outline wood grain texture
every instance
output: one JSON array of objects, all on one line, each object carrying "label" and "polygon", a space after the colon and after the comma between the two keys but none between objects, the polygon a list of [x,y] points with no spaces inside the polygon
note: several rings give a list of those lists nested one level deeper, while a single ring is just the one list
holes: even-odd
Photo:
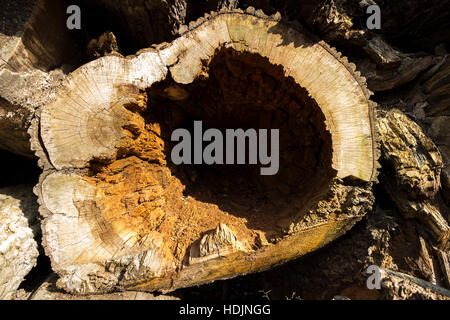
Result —
[{"label": "wood grain texture", "polygon": [[395,174],[394,179],[385,181],[384,186],[400,210],[406,217],[419,220],[428,226],[435,239],[444,249],[448,250],[450,235],[450,229],[447,221],[440,211],[435,197],[441,187],[441,171],[443,167],[443,160],[439,150],[429,137],[425,135],[419,125],[414,122],[399,110],[394,109],[388,112],[379,111],[377,124],[380,134],[383,159]]},{"label": "wood grain texture", "polygon": [[32,158],[34,155],[30,148],[30,137],[27,132],[36,110],[44,104],[51,97],[53,89],[57,86],[64,76],[62,71],[53,69],[60,67],[74,54],[74,43],[66,26],[66,20],[64,3],[60,1],[38,0],[27,0],[13,1],[1,0],[0,5],[1,9],[0,16],[0,148],[11,152]]},{"label": "wood grain texture", "polygon": [[[377,137],[370,93],[354,65],[325,43],[311,39],[308,35],[280,22],[279,14],[269,17],[251,8],[244,12],[239,10],[214,13],[180,29],[180,38],[126,58],[116,55],[107,56],[88,63],[72,73],[66,78],[51,102],[42,109],[39,126],[34,129],[34,145],[44,172],[35,191],[39,195],[40,211],[43,216],[43,240],[46,253],[51,259],[53,270],[59,274],[58,286],[72,293],[85,294],[127,289],[150,291],[167,291],[266,269],[318,249],[346,232],[369,211],[374,201],[370,186],[376,180],[378,165]],[[177,123],[177,113],[172,111],[172,103],[190,93],[218,72],[233,72],[234,68],[225,52],[229,52],[244,69],[254,67],[266,77],[270,74],[282,90],[288,82],[295,97],[315,114],[308,116],[323,138],[322,146],[331,153],[315,165],[320,173],[296,184],[309,184],[309,190],[289,196],[274,192],[262,213],[234,204],[234,210],[228,210],[218,194],[212,194],[208,200],[202,200],[202,196],[184,196],[188,184],[171,165],[167,155],[169,146],[165,133],[166,123]],[[152,91],[162,85],[165,100],[160,104]],[[200,184],[224,183],[218,177],[191,184],[194,189]],[[285,189],[283,181],[274,181],[272,189]],[[307,168],[307,164],[297,160],[299,168]],[[260,66],[252,66],[251,60],[261,61]],[[223,65],[217,62],[218,57],[226,57]],[[229,180],[228,184],[233,189],[236,182]],[[208,113],[210,108],[205,105],[203,113]],[[295,115],[295,107],[287,110]]]},{"label": "wood grain texture", "polygon": [[37,232],[36,226],[37,210],[31,190],[30,186],[17,186],[13,187],[5,188],[0,189],[0,300],[8,300],[13,298],[19,286],[30,271],[36,264],[38,253],[38,246],[34,238],[33,231]]}]

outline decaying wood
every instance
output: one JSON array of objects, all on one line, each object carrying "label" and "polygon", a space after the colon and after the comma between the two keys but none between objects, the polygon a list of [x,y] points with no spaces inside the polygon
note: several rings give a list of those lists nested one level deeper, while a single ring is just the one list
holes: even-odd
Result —
[{"label": "decaying wood", "polygon": [[375,37],[368,42],[364,49],[369,55],[374,62],[381,67],[386,69],[398,67],[400,66],[402,61],[403,55],[399,52],[387,44],[384,40],[379,37]]},{"label": "decaying wood", "polygon": [[[152,0],[148,1],[134,0],[130,1],[112,0],[98,0],[94,1],[86,1],[86,4],[100,13],[106,14],[114,20],[114,24],[121,27],[127,38],[131,38],[134,44],[138,45],[140,48],[147,47],[154,43],[158,43],[173,37],[180,25],[185,23],[186,13],[186,0],[180,0],[158,1]],[[129,41],[125,38],[124,41]]]},{"label": "decaying wood", "polygon": [[[167,291],[262,270],[318,249],[346,232],[370,210],[374,200],[370,185],[376,180],[378,154],[372,102],[364,80],[350,63],[326,43],[314,41],[307,35],[280,22],[279,15],[268,17],[250,7],[247,11],[223,11],[209,15],[181,29],[181,36],[171,43],[144,50],[132,57],[107,56],[88,63],[66,78],[53,99],[40,112],[40,127],[35,129],[33,144],[44,170],[36,190],[43,218],[43,244],[59,277],[58,286],[71,293],[85,294],[127,289]],[[252,124],[262,127],[273,125],[282,127],[281,143],[302,145],[302,153],[287,151],[280,154],[280,175],[263,180],[247,171],[222,175],[214,171],[191,170],[170,165],[171,131],[183,125],[183,113],[219,125],[243,126],[253,119],[252,110],[261,113]],[[252,183],[262,183],[264,187],[253,191]],[[243,94],[238,86],[249,87]],[[284,121],[286,112],[292,120]],[[307,115],[309,122],[302,121]]]},{"label": "decaying wood", "polygon": [[[329,0],[325,1],[313,0],[299,4],[298,1],[290,1],[293,8],[298,8],[299,13],[302,18],[309,26],[319,31],[327,41],[347,41],[361,45],[365,42],[366,31],[357,29],[350,14],[352,10],[348,10],[349,4],[345,1],[337,0]],[[358,4],[354,4],[362,11],[370,4],[362,1]]]},{"label": "decaying wood", "polygon": [[437,284],[436,273],[432,257],[429,252],[427,244],[425,240],[422,236],[418,236],[419,239],[420,249],[419,253],[420,257],[419,259],[424,262],[425,267],[423,269],[427,270],[428,272],[428,279],[429,277],[431,283],[436,284]]},{"label": "decaying wood", "polygon": [[63,72],[57,70],[47,73],[40,70],[17,72],[4,68],[0,70],[0,148],[11,152],[31,158],[35,156],[30,147],[30,137],[27,132],[32,122],[35,111],[51,98],[53,91],[60,83],[65,76]]},{"label": "decaying wood", "polygon": [[37,244],[34,238],[33,230],[38,233],[36,219],[38,214],[34,198],[31,192],[32,187],[26,186],[18,186],[0,189],[0,299],[11,299],[25,277],[35,265],[38,254]]},{"label": "decaying wood", "polygon": [[401,64],[399,68],[394,70],[374,70],[373,75],[367,75],[369,88],[374,91],[385,91],[393,89],[405,84],[415,79],[421,72],[425,70],[432,65],[433,59],[428,56],[423,57],[404,57]]},{"label": "decaying wood", "polygon": [[0,65],[1,68],[5,67],[14,71],[31,70],[40,69],[38,70],[47,71],[59,66],[70,57],[73,46],[69,32],[66,26],[66,8],[63,2],[59,1],[39,0],[21,0],[12,2],[6,0],[2,0],[0,3],[2,10],[0,14],[2,24],[0,28],[0,54],[1,58]]},{"label": "decaying wood", "polygon": [[442,271],[445,284],[449,289],[450,287],[450,262],[449,253],[441,250],[437,250],[437,254],[440,266]]},{"label": "decaying wood", "polygon": [[64,292],[56,287],[57,274],[52,274],[49,278],[44,281],[33,293],[28,296],[18,297],[18,300],[56,300],[148,300],[152,301],[159,300],[179,300],[179,298],[166,295],[156,295],[149,293],[137,291],[129,291],[106,294],[101,294],[81,296],[75,296]]},{"label": "decaying wood", "polygon": [[363,74],[367,79],[368,87],[374,92],[391,90],[414,80],[422,72],[434,64],[432,56],[413,54],[405,54],[393,48],[379,37],[376,37],[368,41],[364,49],[373,61],[373,63],[366,64],[362,70]]},{"label": "decaying wood", "polygon": [[63,2],[46,0],[25,0],[15,1],[1,0],[0,5],[0,65],[0,148],[29,157],[33,157],[30,147],[30,138],[27,132],[36,109],[44,104],[51,95],[53,88],[58,85],[63,76],[61,71],[49,71],[60,66],[72,55],[74,46],[66,26],[65,8]]},{"label": "decaying wood", "polygon": [[388,112],[378,111],[377,124],[381,139],[381,147],[383,159],[395,175],[394,179],[387,179],[383,185],[400,210],[406,217],[419,220],[428,226],[430,231],[447,251],[450,234],[450,230],[447,220],[441,214],[434,199],[441,186],[440,176],[443,165],[441,154],[430,138],[425,135],[419,126],[400,111],[394,109]]},{"label": "decaying wood", "polygon": [[[226,282],[230,299],[238,298],[242,292],[238,289],[245,286],[249,292],[256,291],[271,292],[267,295],[271,300],[285,299],[295,292],[295,296],[308,300],[328,300],[336,296],[343,296],[353,300],[370,300],[399,298],[406,299],[440,299],[438,295],[423,294],[424,290],[414,296],[403,294],[402,287],[407,292],[411,290],[410,282],[398,281],[396,286],[381,283],[381,290],[369,290],[367,286],[368,275],[366,271],[369,266],[377,265],[382,269],[387,269],[414,276],[417,281],[424,282],[433,282],[429,259],[425,259],[420,255],[422,245],[417,230],[421,223],[404,217],[396,208],[385,210],[381,208],[379,201],[373,211],[369,214],[343,238],[333,242],[325,248],[312,255],[300,258],[300,260],[284,264],[276,269]],[[215,284],[204,290],[186,289],[182,291],[188,298],[195,297],[191,294],[191,290],[197,295],[199,291],[206,296],[220,297],[221,284]],[[427,245],[428,255],[436,263],[435,250]],[[447,288],[444,281],[437,281],[437,287]],[[437,265],[436,277],[439,278],[439,265]]]},{"label": "decaying wood", "polygon": [[100,13],[105,14],[115,22],[113,26],[118,32],[123,33],[123,40],[124,44],[131,43],[139,48],[146,48],[153,44],[171,40],[175,38],[180,27],[191,20],[195,20],[206,12],[217,11],[223,8],[234,9],[237,4],[237,0],[210,0],[201,2],[185,0],[171,0],[167,1],[153,0],[134,0],[130,1],[112,0],[96,0],[94,1],[85,1],[88,6]]},{"label": "decaying wood", "polygon": [[437,72],[428,80],[423,85],[426,96],[426,100],[424,113],[426,114],[425,124],[426,122],[429,127],[428,134],[432,137],[442,153],[444,163],[444,167],[442,173],[442,177],[443,195],[446,199],[447,203],[450,204],[450,135],[448,134],[450,131],[450,101],[449,97],[450,87],[450,62],[449,55],[446,55],[444,60]]},{"label": "decaying wood", "polygon": [[[385,39],[396,42],[407,40],[406,46],[411,45],[421,48],[432,48],[440,43],[448,42],[448,35],[443,30],[449,29],[450,14],[448,10],[450,0],[432,0],[416,1],[402,0],[394,1],[380,0],[376,1],[372,0],[353,1],[343,0],[311,0],[305,1],[289,0],[271,1],[267,6],[287,13],[291,19],[297,19],[305,22],[312,28],[319,31],[321,36],[330,41],[339,41],[345,45],[364,46],[366,37],[375,34],[382,34]],[[382,11],[381,30],[368,30],[364,24],[367,19],[366,8],[372,5],[378,5]],[[246,2],[265,3],[270,1],[247,0]]]},{"label": "decaying wood", "polygon": [[381,269],[382,287],[382,291],[385,299],[394,300],[404,300],[408,299],[423,300],[450,300],[450,291],[444,288],[407,274],[387,269]]},{"label": "decaying wood", "polygon": [[[383,10],[383,29],[377,32],[365,29],[366,7],[374,1],[319,0],[239,1],[241,8],[251,3],[273,13],[280,9],[293,23],[278,23],[279,16],[266,17],[260,11],[234,12],[214,13],[184,28],[183,24],[220,7],[236,8],[236,0],[210,0],[203,2],[184,0],[83,1],[83,34],[101,36],[72,50],[66,27],[64,1],[34,0],[0,1],[0,37],[0,148],[32,158],[34,150],[44,171],[36,190],[43,215],[46,251],[59,278],[57,289],[55,277],[45,282],[31,297],[25,291],[10,290],[6,298],[73,299],[73,295],[62,293],[60,288],[72,293],[104,293],[116,290],[171,290],[267,269],[323,246],[345,232],[369,211],[374,200],[371,190],[377,158],[369,92],[354,66],[324,43],[313,40],[299,27],[304,24],[325,40],[337,45],[359,67],[371,91],[384,91],[375,97],[383,109],[400,108],[423,128],[398,111],[380,112],[378,124],[383,150],[381,188],[376,208],[348,237],[307,258],[272,273],[270,290],[282,287],[306,298],[331,298],[336,295],[353,298],[418,299],[447,299],[449,282],[448,224],[450,200],[448,82],[449,63],[444,44],[432,49],[447,38],[448,0],[376,2]],[[290,132],[280,139],[288,151],[281,155],[279,178],[261,179],[251,171],[177,167],[170,164],[170,131],[193,119],[202,119],[209,126],[279,127]],[[75,71],[53,95],[66,74],[58,69],[74,50],[92,59],[101,58]],[[385,269],[382,291],[366,289],[367,274],[360,272],[375,263]],[[82,299],[154,299],[153,295],[128,291],[116,294],[88,295]],[[154,43],[174,40],[181,25],[181,38],[140,52],[124,59],[118,52],[128,54]],[[102,16],[102,22],[84,19],[91,9]],[[258,278],[256,291],[270,276],[270,272]],[[386,212],[384,190],[394,202]],[[411,45],[428,53],[411,54]],[[20,273],[14,283],[15,289],[23,278]]]},{"label": "decaying wood", "polygon": [[113,32],[106,32],[96,39],[92,39],[88,44],[87,49],[87,53],[88,57],[92,60],[110,54],[119,53],[119,48],[116,37]]}]

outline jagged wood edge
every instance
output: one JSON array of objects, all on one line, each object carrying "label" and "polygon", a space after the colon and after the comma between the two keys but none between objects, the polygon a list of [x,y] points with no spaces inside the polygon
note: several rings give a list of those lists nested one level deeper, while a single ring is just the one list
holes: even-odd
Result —
[{"label": "jagged wood edge", "polygon": [[[366,78],[356,69],[356,65],[348,61],[348,58],[344,56],[333,47],[328,44],[306,30],[296,21],[288,21],[284,20],[279,12],[270,16],[265,14],[261,9],[256,10],[255,8],[250,6],[246,10],[240,9],[231,9],[224,8],[217,12],[207,13],[195,21],[191,21],[188,25],[181,25],[179,29],[179,35],[183,36],[193,31],[201,26],[205,23],[221,15],[238,14],[252,16],[269,21],[275,21],[293,29],[305,35],[309,38],[314,41],[330,54],[340,63],[345,67],[358,84],[365,96],[367,100],[369,112],[369,120],[371,128],[372,150],[373,148],[373,168],[370,182],[378,183],[378,172],[381,167],[379,160],[381,156],[380,141],[380,136],[376,126],[376,115],[375,111],[377,103],[369,99],[374,93],[368,89]],[[163,49],[170,43],[163,43],[154,47],[158,49]]]},{"label": "jagged wood edge", "polygon": [[[345,67],[358,84],[365,96],[367,100],[369,112],[369,120],[372,134],[373,162],[373,171],[370,181],[377,182],[378,169],[380,168],[379,159],[381,154],[379,140],[379,134],[377,131],[375,123],[376,119],[375,110],[377,104],[369,98],[374,94],[367,87],[367,81],[356,69],[356,65],[348,61],[347,57],[344,56],[334,48],[302,28],[299,23],[282,20],[281,16],[278,12],[271,16],[266,16],[262,10],[257,10],[252,7],[248,7],[245,11],[241,9],[230,10],[225,8],[217,12],[212,12],[194,21],[190,22],[188,26],[184,25],[180,26],[179,34],[182,36],[193,31],[205,23],[221,15],[238,14],[254,16],[258,18],[270,21],[276,21],[284,25],[304,34],[309,38],[314,41],[330,54]],[[40,114],[45,106],[41,106],[37,111],[28,132],[31,138],[31,148],[39,159],[38,165],[45,170],[54,168],[40,138]],[[170,45],[167,42],[152,46],[153,48],[140,50],[136,55],[131,55],[127,57],[119,56],[124,59],[132,59],[139,53],[149,50],[155,49],[159,51]],[[75,71],[67,76],[61,85],[56,88],[54,92],[58,92],[77,72]]]},{"label": "jagged wood edge", "polygon": [[[370,100],[370,96],[374,94],[367,88],[366,80],[356,69],[356,65],[351,62],[334,48],[330,46],[305,30],[296,22],[283,21],[279,13],[269,16],[265,15],[263,11],[250,7],[245,10],[239,9],[231,10],[227,9],[223,9],[218,12],[212,12],[186,25],[181,26],[179,32],[180,36],[186,35],[199,27],[205,23],[221,15],[239,14],[252,16],[270,21],[276,21],[305,35],[310,39],[313,40],[343,65],[355,80],[358,84],[367,100],[369,112],[369,121],[371,126],[373,155],[373,168],[371,177],[369,183],[378,182],[377,178],[378,170],[380,167],[379,161],[380,155],[380,138],[375,124],[376,118],[374,110],[377,104]],[[38,198],[39,210],[42,217],[45,218],[52,213],[46,208],[41,189],[42,183],[47,177],[56,170],[51,162],[40,135],[40,116],[45,106],[41,106],[36,112],[35,116],[28,130],[31,138],[31,148],[39,159],[38,164],[44,171],[40,176],[38,185],[35,186],[34,191]],[[139,54],[148,50],[155,50],[159,52],[171,44],[164,41],[163,43],[139,50],[136,54],[125,57],[117,55],[126,60],[130,60]],[[80,67],[66,77],[60,85],[56,87],[54,92],[58,92],[65,87],[67,81],[78,74],[76,71],[83,67]],[[60,172],[75,172],[81,170],[76,168],[57,170]],[[56,95],[46,103],[46,105],[52,102],[58,96]],[[45,240],[43,239],[44,248],[46,248]],[[278,264],[284,263],[284,261],[280,261]]]}]

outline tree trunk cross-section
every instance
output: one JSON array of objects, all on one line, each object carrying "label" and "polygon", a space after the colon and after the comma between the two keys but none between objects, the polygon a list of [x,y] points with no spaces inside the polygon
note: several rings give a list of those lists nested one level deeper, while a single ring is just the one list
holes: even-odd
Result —
[{"label": "tree trunk cross-section", "polygon": [[[33,145],[45,169],[36,188],[43,217],[43,245],[59,277],[58,286],[72,293],[84,294],[123,290],[168,291],[266,269],[318,249],[346,232],[370,210],[374,200],[370,186],[376,180],[378,153],[372,102],[364,80],[350,63],[332,48],[281,22],[278,15],[268,17],[250,7],[246,12],[238,10],[213,13],[181,29],[179,39],[140,52],[133,57],[107,56],[88,63],[67,77],[53,99],[40,111],[40,128],[34,133],[42,143]],[[173,165],[170,159],[172,130],[185,127],[190,131],[194,120],[202,120],[205,128],[280,128],[280,172],[273,176],[259,176],[259,167],[247,165],[235,166]]]}]

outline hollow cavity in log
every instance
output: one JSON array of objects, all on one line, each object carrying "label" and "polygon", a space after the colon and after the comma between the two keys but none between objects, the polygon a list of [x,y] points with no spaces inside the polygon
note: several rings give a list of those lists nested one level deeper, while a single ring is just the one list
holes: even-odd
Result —
[{"label": "hollow cavity in log", "polygon": [[[290,77],[285,77],[282,67],[271,65],[269,61],[256,54],[240,53],[232,49],[219,49],[212,60],[204,64],[202,75],[189,85],[180,85],[171,79],[156,84],[149,89],[149,104],[144,117],[149,126],[157,129],[163,143],[156,145],[155,149],[159,148],[170,169],[172,177],[178,179],[182,186],[175,198],[192,197],[196,201],[184,211],[206,212],[197,216],[208,216],[211,222],[210,229],[220,220],[242,232],[238,238],[255,239],[255,230],[261,230],[270,238],[282,234],[281,225],[296,216],[308,198],[326,188],[336,173],[331,167],[331,136],[325,127],[325,117],[315,101]],[[193,137],[193,122],[202,120],[204,131],[210,128],[219,128],[225,137],[225,129],[280,129],[280,167],[277,175],[261,176],[260,165],[206,165],[174,165],[169,158],[175,142],[171,142],[171,133],[178,128],[187,128]],[[198,237],[196,222],[188,228],[196,231],[194,238]],[[172,213],[177,214],[177,210],[163,210]],[[249,161],[248,151],[245,158]]]},{"label": "hollow cavity in log", "polygon": [[[102,292],[127,288],[142,290],[170,290],[265,269],[319,248],[347,231],[368,211],[373,203],[371,184],[376,178],[377,153],[370,93],[353,65],[324,43],[311,41],[307,36],[279,22],[276,16],[271,18],[251,10],[247,12],[223,12],[201,19],[174,42],[143,51],[135,57],[124,58],[113,56],[98,59],[73,72],[64,82],[54,100],[42,110],[39,136],[43,144],[37,151],[45,170],[37,189],[43,217],[44,246],[60,279],[57,284],[70,292],[83,293]],[[191,129],[194,120],[202,120],[205,128],[280,129],[280,170],[276,176],[260,176],[259,165],[178,165],[171,163],[171,133],[178,128]]]}]

